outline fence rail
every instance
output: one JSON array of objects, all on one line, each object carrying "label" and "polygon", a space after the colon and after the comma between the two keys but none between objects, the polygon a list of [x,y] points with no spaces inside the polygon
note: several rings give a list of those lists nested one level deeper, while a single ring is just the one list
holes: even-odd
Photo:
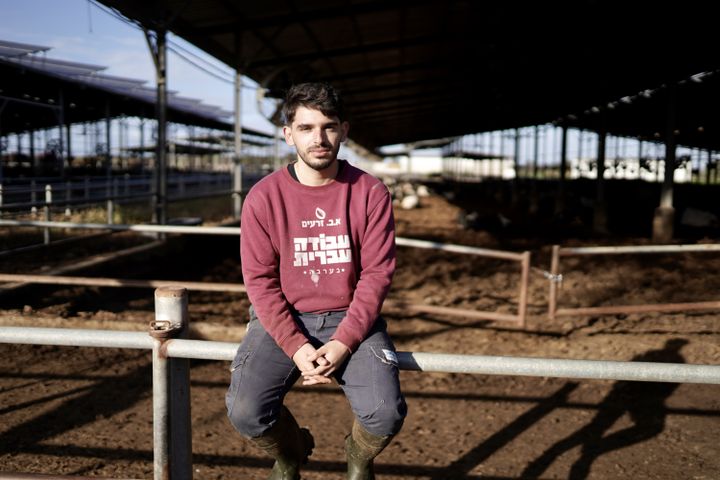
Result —
[{"label": "fence rail", "polygon": [[[720,365],[683,364],[629,361],[585,360],[550,358],[493,356],[415,352],[398,352],[399,369],[426,372],[457,373],[495,375],[508,375],[586,379],[709,384],[720,384]],[[143,332],[27,327],[0,327],[0,343],[86,347],[139,349],[152,350],[153,338]],[[166,357],[223,361],[232,361],[240,343],[201,340],[169,339],[164,342],[163,351]]]}]

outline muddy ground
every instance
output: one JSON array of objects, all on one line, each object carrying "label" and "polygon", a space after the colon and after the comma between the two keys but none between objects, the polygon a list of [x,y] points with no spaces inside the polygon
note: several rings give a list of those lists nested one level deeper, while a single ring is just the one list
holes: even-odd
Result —
[{"label": "muddy ground", "polygon": [[[642,383],[526,377],[402,372],[401,379],[410,412],[401,434],[376,461],[378,478],[391,479],[583,479],[720,479],[717,437],[720,425],[720,387],[714,385]],[[509,211],[504,213],[514,222],[502,228],[488,216],[471,231],[457,225],[462,197],[439,193],[421,200],[421,209],[396,212],[398,235],[498,249],[533,252],[527,327],[453,316],[419,315],[388,309],[385,313],[398,350],[511,356],[720,364],[720,316],[715,312],[560,317],[554,320],[547,318],[548,281],[541,273],[549,267],[550,245],[648,244],[644,236],[592,237],[572,218],[561,231],[551,221],[519,224]],[[0,345],[0,472],[8,471],[128,478],[152,478],[152,424],[150,352],[143,351],[44,346]],[[572,307],[718,300],[720,253],[621,256],[563,259],[559,307]],[[412,303],[513,313],[517,307],[519,274],[518,263],[400,247],[398,269],[390,298]],[[0,300],[0,324],[145,330],[153,314],[152,290],[45,286],[4,293]],[[271,462],[239,437],[227,422],[223,403],[229,377],[227,362],[192,361],[193,476],[198,479],[265,479]],[[241,282],[236,238],[172,239],[163,253],[153,252],[83,271],[82,275],[217,282]],[[301,424],[311,427],[318,445],[302,477],[308,479],[341,479],[344,471],[343,440],[352,418],[339,387],[297,387],[286,400]],[[243,294],[190,292],[190,315],[198,337],[236,342],[247,319],[248,301]],[[88,252],[112,251],[152,240],[145,237],[117,234],[46,251],[0,258],[0,272],[42,272]],[[706,236],[687,241],[713,242]]]}]

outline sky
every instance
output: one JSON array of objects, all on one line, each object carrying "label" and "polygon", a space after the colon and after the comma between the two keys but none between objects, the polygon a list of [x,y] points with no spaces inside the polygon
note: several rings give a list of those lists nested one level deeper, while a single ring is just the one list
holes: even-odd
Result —
[{"label": "sky", "polygon": [[[108,67],[105,74],[144,80],[152,88],[155,84],[155,71],[143,31],[109,14],[106,10],[87,0],[0,0],[0,40],[52,47],[46,55],[51,58]],[[219,106],[233,112],[233,84],[234,70],[176,36],[169,34],[168,43],[177,45],[176,49],[189,51],[215,67],[204,66],[226,80],[221,80],[204,72],[186,61],[172,51],[168,51],[168,88],[183,96],[197,98],[207,104]],[[258,110],[256,98],[256,83],[245,77],[242,101],[242,122],[249,127],[271,134],[274,128]],[[193,57],[183,52],[184,57]],[[193,59],[197,64],[201,60]],[[263,108],[269,110],[269,104]]]}]

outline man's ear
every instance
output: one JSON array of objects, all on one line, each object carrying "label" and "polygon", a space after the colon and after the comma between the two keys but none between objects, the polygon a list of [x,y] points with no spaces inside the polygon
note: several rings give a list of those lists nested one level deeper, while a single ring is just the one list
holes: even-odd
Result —
[{"label": "man's ear", "polygon": [[283,133],[286,143],[291,146],[294,146],[294,141],[292,135],[292,131],[290,127],[288,126],[283,126]]},{"label": "man's ear", "polygon": [[341,142],[345,142],[346,141],[348,137],[349,127],[349,122],[345,121],[344,120],[341,124],[342,133]]}]

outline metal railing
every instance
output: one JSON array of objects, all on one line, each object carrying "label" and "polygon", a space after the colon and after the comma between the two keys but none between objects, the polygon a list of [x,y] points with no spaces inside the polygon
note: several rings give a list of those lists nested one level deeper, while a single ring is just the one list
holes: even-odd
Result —
[{"label": "metal railing", "polygon": [[720,309],[720,301],[711,301],[625,305],[573,308],[558,308],[558,286],[562,283],[563,275],[560,269],[560,257],[600,255],[635,254],[685,253],[690,252],[720,252],[720,244],[692,244],[690,245],[657,245],[635,246],[609,246],[562,248],[558,245],[553,245],[550,271],[547,276],[550,281],[548,308],[548,317],[553,319],[559,316],[625,314],[657,312],[670,312]]},{"label": "metal railing", "polygon": [[[184,288],[161,288],[155,291],[155,319],[150,325],[149,333],[96,330],[18,327],[0,327],[0,343],[136,349],[152,350],[153,370],[153,451],[155,480],[192,478],[192,452],[189,398],[190,392],[188,359],[232,361],[239,346],[238,343],[183,339],[188,329],[187,294]],[[707,384],[720,384],[720,366],[667,363],[533,358],[411,352],[398,352],[399,368],[413,371],[590,379]]]}]

